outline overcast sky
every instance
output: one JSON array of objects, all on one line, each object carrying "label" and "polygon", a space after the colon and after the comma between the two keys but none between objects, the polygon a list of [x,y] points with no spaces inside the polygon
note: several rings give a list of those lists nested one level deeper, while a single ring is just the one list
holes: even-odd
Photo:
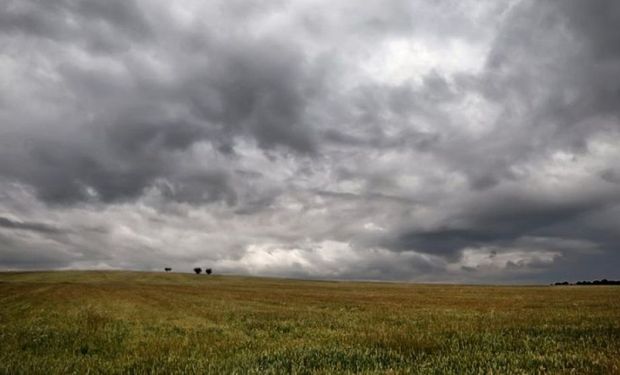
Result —
[{"label": "overcast sky", "polygon": [[59,269],[76,268],[161,270],[167,265],[179,271],[208,266],[218,273],[325,278],[494,283],[620,278],[620,2],[612,0],[486,1],[316,0],[266,1],[236,0],[4,0],[0,2],[0,269]]}]

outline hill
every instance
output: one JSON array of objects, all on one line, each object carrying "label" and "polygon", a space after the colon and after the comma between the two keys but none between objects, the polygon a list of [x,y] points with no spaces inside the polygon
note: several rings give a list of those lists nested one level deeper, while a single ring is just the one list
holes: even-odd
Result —
[{"label": "hill", "polygon": [[243,277],[137,272],[70,271],[51,272],[0,273],[0,373],[85,373],[89,371],[111,373],[373,373],[537,373],[620,373],[620,287],[551,287],[423,285],[388,283],[308,281]]}]

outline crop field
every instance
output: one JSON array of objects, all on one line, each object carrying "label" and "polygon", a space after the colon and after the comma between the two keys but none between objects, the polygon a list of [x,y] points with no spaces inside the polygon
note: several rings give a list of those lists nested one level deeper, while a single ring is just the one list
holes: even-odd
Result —
[{"label": "crop field", "polygon": [[60,272],[0,273],[0,374],[128,373],[133,374],[215,373],[263,374],[274,373],[324,374],[339,373],[488,374],[577,373],[620,374],[620,286],[475,286],[311,281],[170,273],[87,271]]}]

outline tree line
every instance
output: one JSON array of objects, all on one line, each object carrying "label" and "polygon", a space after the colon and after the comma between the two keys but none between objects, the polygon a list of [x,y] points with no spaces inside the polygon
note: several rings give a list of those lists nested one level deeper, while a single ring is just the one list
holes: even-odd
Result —
[{"label": "tree line", "polygon": [[564,285],[620,285],[620,280],[615,280],[601,279],[603,280],[585,281],[578,281],[575,283],[569,283],[568,281],[560,282],[555,282],[553,285],[559,286]]}]

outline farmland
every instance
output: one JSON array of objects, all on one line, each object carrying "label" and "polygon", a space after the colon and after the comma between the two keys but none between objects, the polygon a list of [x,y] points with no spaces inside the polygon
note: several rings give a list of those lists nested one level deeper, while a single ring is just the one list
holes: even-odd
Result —
[{"label": "farmland", "polygon": [[213,275],[107,271],[0,273],[0,374],[57,373],[344,373],[407,373],[434,374],[457,373],[620,373],[620,286],[476,286],[354,282],[310,281]]}]

